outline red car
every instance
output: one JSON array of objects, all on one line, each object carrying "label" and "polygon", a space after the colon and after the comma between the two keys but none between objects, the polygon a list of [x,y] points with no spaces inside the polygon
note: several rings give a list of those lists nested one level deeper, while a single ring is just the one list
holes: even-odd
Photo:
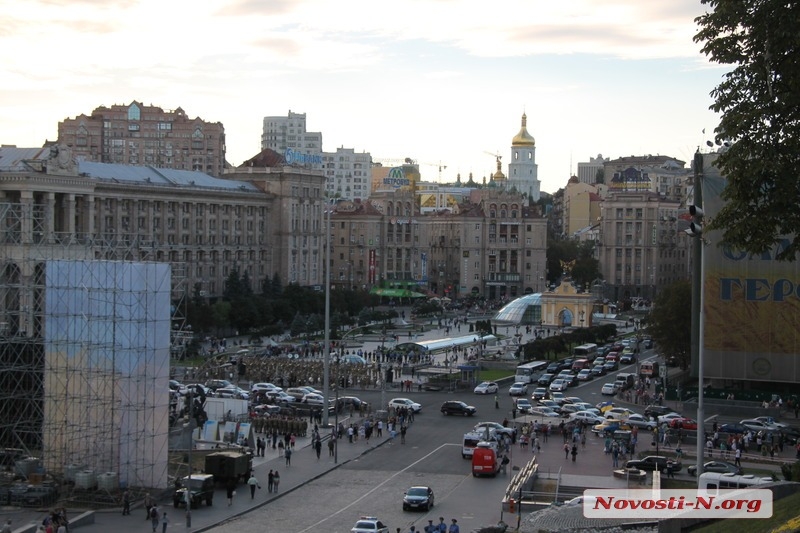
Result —
[{"label": "red car", "polygon": [[697,422],[690,418],[676,418],[670,421],[670,427],[674,429],[697,430]]}]

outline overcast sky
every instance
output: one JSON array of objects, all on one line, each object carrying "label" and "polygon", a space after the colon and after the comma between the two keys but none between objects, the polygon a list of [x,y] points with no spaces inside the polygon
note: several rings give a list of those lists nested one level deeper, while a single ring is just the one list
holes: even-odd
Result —
[{"label": "overcast sky", "polygon": [[608,158],[649,154],[671,155],[688,163],[697,147],[711,139],[719,118],[709,110],[711,92],[727,71],[708,62],[692,39],[697,30],[693,19],[705,11],[699,0],[500,0],[496,2],[465,0],[72,0],[0,0],[0,143],[32,148],[57,137],[57,122],[106,105],[127,104],[134,100],[168,109],[183,108],[189,116],[225,124],[228,161],[236,166],[259,152],[263,117],[306,112],[308,131],[322,131],[325,152],[342,146],[372,153],[374,158],[414,158],[420,162],[423,179],[438,181],[440,164],[442,181],[453,181],[459,172],[465,182],[471,171],[477,181],[495,171],[494,153],[501,153],[506,173],[511,139],[519,129],[522,112],[528,113],[528,130],[536,139],[536,159],[543,191],[554,192],[576,173],[577,163],[600,154]]}]

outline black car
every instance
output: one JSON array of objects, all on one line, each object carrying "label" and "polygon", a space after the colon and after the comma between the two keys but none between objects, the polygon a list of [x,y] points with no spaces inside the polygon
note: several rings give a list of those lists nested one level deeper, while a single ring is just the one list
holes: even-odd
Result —
[{"label": "black car", "polygon": [[674,412],[674,410],[666,406],[658,405],[648,405],[645,409],[643,413],[645,417],[658,419],[658,417]]},{"label": "black car", "polygon": [[553,373],[545,373],[537,380],[537,384],[540,386],[548,386],[555,378],[555,374]]},{"label": "black car", "polygon": [[403,510],[405,511],[415,509],[427,511],[434,507],[434,492],[430,487],[424,486],[415,486],[408,489],[405,493],[403,499]]},{"label": "black car", "polygon": [[740,423],[725,423],[718,426],[718,430],[720,433],[735,434],[737,435],[746,433],[749,429]]},{"label": "black car", "polygon": [[441,407],[441,412],[445,415],[454,415],[471,416],[476,413],[476,408],[461,401],[450,400],[452,401],[445,401]]},{"label": "black car", "polygon": [[[731,463],[724,461],[709,461],[703,464],[703,472],[726,473],[731,473],[737,475],[743,475],[744,471],[739,467]],[[686,469],[690,476],[696,476],[697,469],[697,465],[691,465]]]},{"label": "black car", "polygon": [[556,379],[562,379],[567,382],[568,386],[573,387],[579,385],[580,381],[578,380],[577,375],[570,372],[563,372],[558,375]]},{"label": "black car", "polygon": [[567,370],[571,369],[575,359],[573,358],[569,358],[559,361],[559,371],[562,370]]},{"label": "black car", "polygon": [[593,376],[602,376],[606,374],[607,372],[606,368],[602,365],[596,365],[591,368],[591,372]]},{"label": "black car", "polygon": [[546,369],[546,373],[553,374],[557,373],[561,368],[560,364],[557,362],[553,362],[548,365]]},{"label": "black car", "polygon": [[181,487],[176,490],[173,495],[173,503],[174,507],[186,506],[187,494],[187,490],[189,492],[189,496],[191,508],[197,508],[204,500],[207,506],[212,506],[215,484],[214,476],[209,474],[194,474],[181,479]]},{"label": "black car", "polygon": [[657,470],[662,471],[666,471],[668,463],[672,465],[672,471],[677,472],[681,470],[682,464],[662,456],[647,456],[642,459],[636,460],[630,460],[625,463],[625,468],[635,468],[646,471],[653,471]]},{"label": "black car", "polygon": [[619,357],[619,362],[622,364],[632,364],[636,362],[636,358],[635,354],[631,353],[624,353]]}]

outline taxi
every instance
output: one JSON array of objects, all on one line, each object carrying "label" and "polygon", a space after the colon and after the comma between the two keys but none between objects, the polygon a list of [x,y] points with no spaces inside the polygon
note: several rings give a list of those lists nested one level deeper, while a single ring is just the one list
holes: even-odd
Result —
[{"label": "taxi", "polygon": [[366,516],[362,516],[356,523],[351,530],[351,533],[389,533],[389,528],[376,517]]}]

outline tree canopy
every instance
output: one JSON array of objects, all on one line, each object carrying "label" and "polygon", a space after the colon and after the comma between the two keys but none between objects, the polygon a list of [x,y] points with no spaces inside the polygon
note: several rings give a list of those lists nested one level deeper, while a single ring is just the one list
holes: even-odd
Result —
[{"label": "tree canopy", "polygon": [[679,281],[659,291],[647,321],[647,331],[658,345],[664,357],[676,357],[683,369],[688,368],[691,348],[691,283],[687,281]]},{"label": "tree canopy", "polygon": [[734,67],[711,93],[715,101],[710,108],[721,115],[721,120],[715,131],[716,140],[730,142],[729,148],[720,155],[717,164],[727,178],[727,186],[722,195],[727,204],[708,224],[708,228],[721,230],[725,244],[758,255],[775,248],[781,238],[791,234],[790,244],[780,249],[777,259],[794,260],[800,250],[800,172],[800,54],[800,7],[797,2],[781,0],[701,0],[711,10],[694,21],[700,26],[694,42],[703,43],[702,52],[713,62]]}]

